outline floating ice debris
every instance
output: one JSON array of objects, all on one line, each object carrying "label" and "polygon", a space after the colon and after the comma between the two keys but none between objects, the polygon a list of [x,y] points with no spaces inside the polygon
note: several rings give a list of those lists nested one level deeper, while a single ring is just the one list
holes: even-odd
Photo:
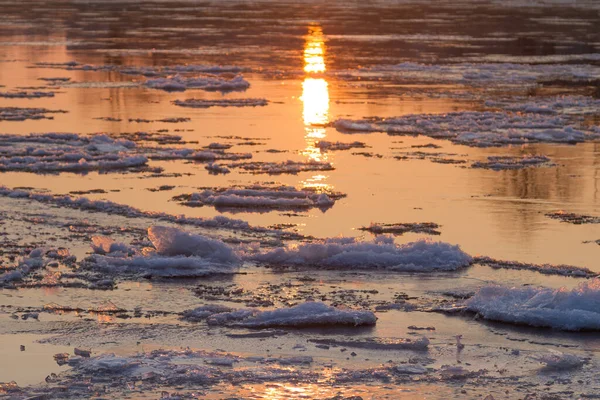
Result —
[{"label": "floating ice debris", "polygon": [[486,161],[477,161],[470,166],[474,168],[490,169],[498,171],[499,170],[512,170],[538,166],[551,166],[553,165],[548,157],[541,155],[527,155],[522,157],[502,156],[489,156]]},{"label": "floating ice debris", "polygon": [[252,153],[228,153],[222,150],[199,150],[201,151],[190,149],[163,149],[157,153],[150,155],[149,158],[156,160],[186,160],[202,162],[213,162],[219,160],[226,160],[233,161],[231,160],[252,159]]},{"label": "floating ice debris", "polygon": [[408,338],[370,338],[354,340],[352,339],[309,339],[310,342],[329,346],[346,347],[379,350],[415,350],[420,351],[427,350],[430,343],[429,339],[423,336],[414,339]]},{"label": "floating ice debris", "polygon": [[47,77],[49,78],[42,77],[37,79],[40,80],[52,83],[57,82],[66,82],[71,80],[71,78],[69,77]]},{"label": "floating ice debris", "polygon": [[403,80],[412,84],[420,83],[459,83],[471,85],[499,85],[503,86],[519,84],[535,84],[538,80],[554,76],[579,80],[586,80],[600,78],[600,73],[595,65],[579,64],[552,64],[548,65],[507,63],[470,63],[438,64],[432,65],[407,62],[402,64],[377,66],[367,69],[350,73],[354,75],[375,74],[376,78],[388,77],[392,78],[397,82],[403,82]]},{"label": "floating ice debris", "polygon": [[440,225],[430,222],[426,222],[422,223],[406,223],[386,224],[372,223],[367,227],[357,228],[360,230],[367,231],[376,234],[387,234],[402,235],[405,233],[423,233],[433,235],[440,235],[439,229]]},{"label": "floating ice debris", "polygon": [[563,353],[562,352],[550,349],[548,353],[533,356],[529,357],[544,364],[545,364],[545,369],[552,370],[566,370],[578,368],[584,364],[584,360],[575,355],[571,354]]},{"label": "floating ice debris", "polygon": [[256,211],[281,210],[308,210],[314,208],[318,208],[324,211],[334,205],[335,201],[345,195],[333,192],[322,193],[308,189],[296,189],[290,186],[264,186],[256,185],[251,187],[239,188],[207,189],[202,192],[176,196],[174,200],[181,201],[185,206],[197,207],[207,205],[215,207],[219,211],[233,210]]},{"label": "floating ice debris", "polygon": [[55,172],[85,172],[94,170],[103,171],[137,169],[146,167],[148,159],[144,156],[133,153],[136,149],[135,143],[125,140],[117,140],[104,135],[86,136],[73,134],[53,133],[41,134],[19,135],[0,134],[0,139],[7,145],[0,148],[0,171]]},{"label": "floating ice debris", "polygon": [[231,172],[230,169],[222,165],[220,165],[216,163],[207,163],[209,164],[205,165],[205,169],[209,171],[209,173],[214,175],[221,174],[227,174]]},{"label": "floating ice debris", "polygon": [[232,308],[221,305],[215,304],[204,305],[190,310],[183,311],[182,319],[192,322],[198,322],[206,319],[212,315],[222,313],[232,312],[234,310]]},{"label": "floating ice debris", "polygon": [[171,123],[178,123],[187,122],[191,121],[191,119],[187,117],[172,117],[168,118],[165,118],[157,120],[158,122]]},{"label": "floating ice debris", "polygon": [[[70,61],[63,63],[55,63],[39,62],[34,65],[39,68],[46,68],[72,70],[95,71],[114,71],[129,75],[140,75],[148,77],[165,76],[174,74],[207,73],[213,74],[226,73],[236,73],[245,72],[250,69],[238,66],[222,65],[183,65],[163,66],[159,67],[153,66],[132,66],[110,65],[93,65],[80,63],[76,61]],[[43,80],[54,81],[68,80],[71,78],[39,78]]]},{"label": "floating ice debris", "polygon": [[301,172],[314,171],[329,171],[335,169],[331,163],[312,160],[303,162],[301,161],[296,161],[289,160],[281,162],[259,162],[237,163],[226,165],[230,168],[239,168],[254,174],[270,174],[274,175],[281,174],[296,174]]},{"label": "floating ice debris", "polygon": [[563,211],[557,211],[555,212],[547,213],[546,216],[550,218],[559,220],[563,222],[579,225],[582,224],[600,224],[600,217],[581,214],[572,213],[568,213]]},{"label": "floating ice debris", "polygon": [[379,268],[397,271],[423,272],[440,271],[450,271],[471,265],[472,258],[461,250],[459,246],[441,242],[434,242],[422,240],[402,245],[395,244],[392,238],[387,236],[378,236],[372,241],[359,241],[355,238],[331,238],[311,243],[301,244],[296,247],[281,248],[249,256],[249,258],[264,264],[278,266],[294,266],[308,268],[314,267],[318,268],[349,269],[366,270]]},{"label": "floating ice debris", "polygon": [[52,92],[41,92],[37,91],[31,92],[20,91],[18,92],[0,92],[0,98],[22,98],[31,99],[47,97],[54,97],[56,93]]},{"label": "floating ice debris", "polygon": [[51,110],[43,108],[29,108],[7,107],[0,107],[0,121],[23,121],[29,119],[33,120],[46,119],[54,119],[51,115],[46,114],[65,113],[68,111],[58,110]]},{"label": "floating ice debris", "polygon": [[229,263],[238,263],[239,259],[230,246],[219,240],[210,238],[200,235],[189,233],[173,227],[157,226],[153,226],[148,229],[148,236],[160,256],[198,256],[211,261]]},{"label": "floating ice debris", "polygon": [[145,86],[155,89],[159,89],[167,91],[184,91],[188,89],[201,89],[207,91],[232,92],[233,91],[244,91],[249,88],[250,84],[240,75],[234,77],[230,79],[224,77],[207,75],[198,77],[185,77],[181,75],[177,75],[167,78],[162,78],[150,79],[145,82]]},{"label": "floating ice debris", "polygon": [[272,311],[260,311],[253,309],[239,310],[227,313],[214,314],[208,318],[207,322],[211,325],[221,325],[252,328],[289,327],[302,327],[332,325],[347,325],[352,326],[371,325],[375,325],[377,319],[373,313],[369,311],[344,310],[329,306],[319,302],[307,302],[296,306],[288,308],[276,309]]},{"label": "floating ice debris", "polygon": [[227,99],[211,100],[197,99],[175,100],[173,103],[178,106],[184,107],[195,108],[226,107],[251,107],[264,106],[268,105],[268,101],[266,99],[248,98],[243,99]]},{"label": "floating ice debris", "polygon": [[587,330],[600,330],[600,279],[596,278],[580,283],[577,287],[571,290],[564,288],[557,289],[529,287],[513,288],[492,285],[483,287],[471,298],[465,302],[468,310],[475,312],[487,319],[510,323],[572,331]]},{"label": "floating ice debris", "polygon": [[557,143],[575,143],[598,138],[597,132],[576,129],[566,117],[541,114],[513,114],[502,112],[459,112],[444,114],[415,114],[391,118],[381,118],[375,117],[359,120],[339,119],[333,122],[333,126],[339,131],[345,133],[387,132],[389,135],[420,134],[431,137],[450,140],[456,143],[471,146],[483,147],[544,142]]},{"label": "floating ice debris", "polygon": [[529,270],[548,275],[557,275],[583,277],[593,277],[598,276],[598,273],[592,271],[586,268],[567,265],[538,264],[534,264],[511,261],[498,260],[488,257],[474,257],[474,263],[489,266],[498,269],[502,268],[506,269],[525,270]]},{"label": "floating ice debris", "polygon": [[132,218],[148,218],[156,220],[175,223],[183,225],[200,226],[208,228],[216,228],[240,230],[246,230],[265,231],[261,228],[252,228],[246,221],[219,216],[210,219],[187,217],[180,215],[175,215],[159,212],[147,212],[130,206],[102,200],[93,200],[83,197],[76,198],[69,196],[65,196],[36,193],[23,190],[13,190],[0,185],[0,196],[13,198],[26,199],[67,208],[99,212],[116,215],[120,215]]},{"label": "floating ice debris", "polygon": [[520,99],[515,99],[495,101],[489,100],[484,103],[489,107],[498,107],[508,111],[530,113],[555,114],[579,115],[596,113],[600,105],[600,100],[591,97],[577,96],[559,96],[555,97],[544,97],[528,98],[523,101]]},{"label": "floating ice debris", "polygon": [[339,142],[319,141],[315,143],[315,147],[319,148],[322,151],[328,151],[347,150],[355,148],[363,148],[367,147],[365,143],[357,141],[349,143]]}]

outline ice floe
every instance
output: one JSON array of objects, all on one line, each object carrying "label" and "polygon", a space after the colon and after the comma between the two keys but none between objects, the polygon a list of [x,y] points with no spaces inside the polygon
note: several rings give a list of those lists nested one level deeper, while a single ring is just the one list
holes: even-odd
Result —
[{"label": "ice floe", "polygon": [[508,111],[528,113],[549,114],[583,115],[596,113],[600,105],[600,100],[591,97],[579,96],[558,96],[554,97],[539,97],[522,99],[520,98],[513,98],[505,100],[489,100],[484,103],[489,107],[498,107]]},{"label": "ice floe", "polygon": [[201,89],[207,91],[229,92],[238,91],[244,91],[250,87],[250,83],[240,75],[235,76],[231,78],[219,76],[213,76],[209,75],[196,77],[187,77],[179,75],[172,76],[174,77],[149,79],[143,84],[149,88],[158,89],[168,91],[184,91],[188,89]]},{"label": "ice floe", "polygon": [[49,172],[76,172],[121,170],[145,168],[149,159],[143,155],[134,153],[136,144],[128,140],[114,139],[104,135],[87,136],[63,133],[48,133],[46,134],[14,135],[4,134],[0,135],[3,144],[0,148],[0,171],[23,171],[40,173]]},{"label": "ice floe", "polygon": [[21,98],[30,99],[54,97],[56,93],[52,92],[43,92],[35,91],[31,92],[20,91],[16,92],[0,92],[0,97],[3,98],[14,98],[12,99]]},{"label": "ice floe", "polygon": [[173,227],[157,226],[153,226],[148,229],[148,236],[155,248],[158,254],[166,256],[198,256],[213,261],[229,263],[236,263],[240,261],[230,246],[219,240],[210,238],[200,235],[189,233]]},{"label": "ice floe", "polygon": [[561,116],[541,114],[513,114],[502,112],[485,112],[459,112],[444,114],[414,114],[391,118],[381,118],[375,117],[359,120],[339,119],[333,122],[333,126],[339,131],[345,133],[356,133],[385,132],[390,135],[417,134],[443,139],[447,139],[459,144],[482,147],[544,142],[555,143],[576,143],[599,138],[598,132],[588,131],[571,126],[569,121]]},{"label": "ice floe", "polygon": [[572,213],[561,211],[557,211],[553,212],[547,213],[545,215],[550,218],[558,220],[562,222],[574,224],[578,225],[585,224],[600,224],[600,217],[582,214]]},{"label": "ice floe", "polygon": [[339,142],[333,142],[320,140],[320,141],[315,142],[315,147],[320,149],[322,151],[328,151],[347,150],[355,148],[363,148],[367,147],[365,143],[357,141],[349,143]]},{"label": "ice floe", "polygon": [[527,287],[516,287],[512,288],[494,285],[481,288],[476,294],[465,302],[467,309],[486,319],[518,324],[572,331],[587,330],[600,330],[600,279],[596,278],[581,283],[572,290],[563,287],[558,289]]},{"label": "ice floe", "polygon": [[253,107],[264,106],[268,105],[268,101],[266,99],[250,98],[246,98],[242,99],[225,99],[213,100],[197,99],[175,100],[173,103],[178,106],[182,107],[195,108],[226,107]]},{"label": "ice floe", "polygon": [[132,218],[145,218],[185,225],[197,226],[209,228],[215,228],[239,230],[248,230],[263,231],[266,229],[255,227],[251,227],[246,221],[219,216],[211,218],[188,217],[181,215],[174,215],[162,212],[155,212],[143,211],[134,207],[104,200],[93,200],[83,197],[77,197],[47,194],[18,189],[13,190],[0,185],[0,196],[19,199],[25,199],[66,208],[106,213],[107,214],[120,215]]},{"label": "ice floe", "polygon": [[307,302],[293,307],[277,309],[270,311],[259,311],[255,309],[245,309],[224,313],[212,314],[207,321],[209,325],[221,325],[251,328],[290,327],[301,327],[318,326],[341,325],[355,326],[368,325],[375,325],[377,319],[373,313],[369,311],[360,311],[335,308],[319,302]]},{"label": "ice floe", "polygon": [[176,196],[174,199],[187,206],[196,207],[208,205],[220,211],[247,211],[292,210],[302,211],[317,208],[325,211],[334,205],[336,201],[345,195],[334,192],[320,192],[308,189],[297,189],[291,186],[271,186],[255,185],[247,187],[235,188],[207,189],[201,192]]},{"label": "ice floe", "polygon": [[233,273],[241,261],[231,247],[219,240],[210,238],[200,235],[188,233],[176,228],[160,226],[153,226],[148,229],[148,236],[155,249],[147,248],[140,252],[135,253],[122,244],[116,245],[105,240],[95,240],[92,245],[96,253],[82,262],[83,268],[113,275],[131,275],[147,277],[199,277],[217,274],[228,274]]},{"label": "ice floe", "polygon": [[521,169],[530,167],[545,166],[552,166],[551,160],[547,156],[541,155],[526,155],[521,157],[505,156],[489,156],[486,161],[477,161],[470,166],[473,168],[478,168],[496,170],[510,170]]},{"label": "ice floe", "polygon": [[526,263],[514,261],[497,260],[490,257],[480,257],[474,257],[474,263],[489,266],[496,269],[528,270],[537,272],[548,275],[558,275],[580,277],[593,277],[598,276],[598,273],[594,272],[587,268],[568,265],[538,264]]},{"label": "ice floe", "polygon": [[19,121],[30,120],[49,119],[53,119],[53,116],[47,114],[65,113],[68,111],[58,110],[51,110],[43,108],[29,108],[7,107],[0,107],[0,121]]},{"label": "ice floe", "polygon": [[392,224],[372,223],[367,227],[362,227],[357,229],[364,231],[367,231],[374,234],[388,234],[401,235],[405,233],[423,233],[433,235],[439,235],[441,234],[439,230],[440,225],[430,222],[426,222],[422,223],[398,223]]},{"label": "ice floe", "polygon": [[394,65],[381,65],[353,72],[349,74],[361,76],[372,74],[378,77],[387,77],[394,78],[396,82],[425,83],[458,83],[477,86],[490,84],[501,85],[534,84],[539,80],[554,76],[579,80],[600,78],[600,72],[596,66],[589,64],[551,64],[547,65],[520,63],[471,63],[437,64],[423,64],[406,62]]},{"label": "ice floe", "polygon": [[395,244],[392,238],[387,236],[379,236],[372,241],[360,241],[354,238],[331,238],[311,243],[301,244],[297,246],[277,249],[249,256],[249,258],[264,264],[276,266],[294,266],[306,268],[321,268],[367,270],[380,268],[395,271],[425,272],[438,271],[453,271],[471,264],[472,258],[461,250],[459,246],[441,242],[434,242],[422,240],[402,245]]},{"label": "ice floe", "polygon": [[258,162],[236,163],[227,165],[228,168],[237,168],[255,174],[269,174],[273,175],[284,174],[297,174],[301,172],[314,171],[330,171],[335,169],[331,163],[312,160],[306,161],[296,161],[288,160],[281,162]]}]

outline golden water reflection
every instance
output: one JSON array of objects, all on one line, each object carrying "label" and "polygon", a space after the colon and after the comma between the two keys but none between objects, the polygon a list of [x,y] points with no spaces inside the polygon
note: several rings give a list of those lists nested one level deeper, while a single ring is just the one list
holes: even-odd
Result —
[{"label": "golden water reflection", "polygon": [[[309,31],[306,37],[304,52],[304,70],[307,74],[302,84],[303,119],[305,132],[306,147],[302,153],[309,161],[322,162],[328,162],[328,153],[322,152],[315,143],[326,138],[326,131],[325,127],[329,122],[329,95],[328,82],[321,76],[314,76],[326,71],[324,38],[321,26],[309,26]],[[330,188],[326,182],[328,175],[316,174],[304,181],[304,186],[325,189]]]}]

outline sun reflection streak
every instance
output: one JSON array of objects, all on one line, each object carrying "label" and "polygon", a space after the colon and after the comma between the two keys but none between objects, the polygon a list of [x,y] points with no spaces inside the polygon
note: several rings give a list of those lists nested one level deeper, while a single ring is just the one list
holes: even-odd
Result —
[{"label": "sun reflection streak", "polygon": [[[325,127],[329,122],[329,105],[330,101],[328,83],[322,76],[314,76],[326,71],[325,56],[325,47],[322,27],[314,25],[309,27],[304,50],[304,70],[307,74],[302,84],[303,119],[305,130],[306,147],[302,153],[310,161],[323,162],[328,160],[328,155],[315,146],[316,142],[326,138],[326,131]],[[305,187],[313,187],[324,189],[330,188],[326,181],[327,175],[317,174],[303,182]]]}]

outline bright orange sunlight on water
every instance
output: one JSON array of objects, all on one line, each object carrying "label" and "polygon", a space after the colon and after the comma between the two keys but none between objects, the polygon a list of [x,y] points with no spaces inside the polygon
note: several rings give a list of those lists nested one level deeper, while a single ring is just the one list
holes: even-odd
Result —
[{"label": "bright orange sunlight on water", "polygon": [[[320,162],[328,161],[328,155],[315,146],[316,142],[325,139],[326,135],[325,127],[329,120],[329,99],[328,82],[322,77],[313,77],[314,74],[325,72],[326,68],[325,59],[325,48],[322,28],[318,26],[310,26],[305,45],[304,54],[304,70],[307,74],[302,84],[303,119],[305,127],[305,138],[307,145],[303,153],[309,160]],[[325,182],[328,176],[317,173],[303,182],[305,187],[315,187],[324,189],[330,186]]]}]

